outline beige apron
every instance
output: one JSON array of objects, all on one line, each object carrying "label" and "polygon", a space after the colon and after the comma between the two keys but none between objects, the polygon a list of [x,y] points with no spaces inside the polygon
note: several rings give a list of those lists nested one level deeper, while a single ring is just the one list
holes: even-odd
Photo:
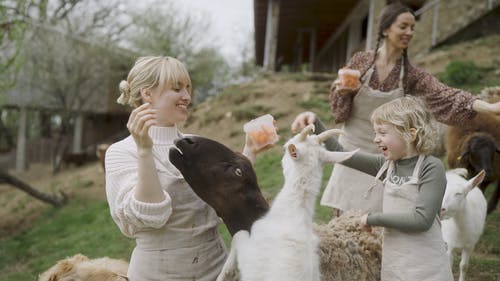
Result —
[{"label": "beige apron", "polygon": [[214,210],[200,199],[189,186],[180,173],[168,160],[156,155],[155,160],[161,186],[166,189],[172,200],[173,212],[165,225],[159,229],[152,229],[136,234],[136,245],[131,256],[128,276],[130,281],[168,281],[172,280],[185,281],[214,281],[221,270],[227,256],[225,245],[218,233],[217,226],[220,222]]},{"label": "beige apron", "polygon": [[[422,232],[404,232],[391,228],[384,228],[382,250],[382,262],[381,281],[438,281],[453,281],[451,269],[446,253],[446,248],[445,243],[442,238],[441,228],[439,218],[436,216],[432,226],[429,230]],[[420,155],[411,177],[409,181],[401,185],[395,184],[388,181],[394,170],[394,161],[387,161],[380,170],[376,177],[377,181],[386,169],[387,173],[384,182],[383,213],[406,213],[414,211],[417,198],[419,193],[418,176],[423,161],[426,156]]]},{"label": "beige apron", "polygon": [[[366,77],[357,94],[354,96],[351,115],[349,119],[344,122],[343,129],[347,134],[339,136],[339,142],[345,149],[350,151],[359,148],[364,152],[373,153],[380,153],[373,142],[374,132],[370,119],[372,112],[379,106],[404,95],[403,85],[404,65],[402,60],[398,88],[389,92],[384,92],[370,88],[369,83],[372,77],[375,65],[367,71]],[[375,177],[340,164],[335,164],[329,181],[321,199],[321,205],[333,207],[344,211],[351,210],[361,210],[367,212],[380,212],[382,208],[382,184],[379,182],[377,186],[371,189],[370,193],[366,192],[373,183]]]}]

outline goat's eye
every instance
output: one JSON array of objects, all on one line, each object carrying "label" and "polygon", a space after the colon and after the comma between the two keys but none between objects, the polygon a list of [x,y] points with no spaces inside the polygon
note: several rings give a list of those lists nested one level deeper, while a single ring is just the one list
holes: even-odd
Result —
[{"label": "goat's eye", "polygon": [[235,170],[235,174],[240,177],[242,176],[242,172],[240,168],[236,168]]},{"label": "goat's eye", "polygon": [[454,196],[462,196],[462,193],[458,192],[454,194],[456,195]]}]

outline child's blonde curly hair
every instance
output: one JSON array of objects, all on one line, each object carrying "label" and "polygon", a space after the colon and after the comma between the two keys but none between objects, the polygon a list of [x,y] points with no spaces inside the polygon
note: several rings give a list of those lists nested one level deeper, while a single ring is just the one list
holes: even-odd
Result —
[{"label": "child's blonde curly hair", "polygon": [[432,114],[421,99],[411,96],[407,96],[390,101],[380,106],[373,111],[371,118],[372,124],[392,124],[395,128],[408,143],[412,141],[411,128],[416,129],[416,137],[414,143],[417,153],[427,155],[432,154],[438,145],[438,129],[437,122]]},{"label": "child's blonde curly hair", "polygon": [[134,108],[140,106],[142,103],[141,90],[146,90],[153,89],[159,86],[173,88],[178,87],[179,83],[186,83],[190,85],[191,83],[190,77],[186,68],[182,62],[174,58],[166,56],[147,56],[138,58],[128,75],[127,80],[122,80],[119,85],[120,96],[117,100],[118,104],[128,105]]}]

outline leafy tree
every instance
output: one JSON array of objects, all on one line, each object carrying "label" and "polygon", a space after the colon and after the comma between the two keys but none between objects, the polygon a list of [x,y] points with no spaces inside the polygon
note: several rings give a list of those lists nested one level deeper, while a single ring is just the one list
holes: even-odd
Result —
[{"label": "leafy tree", "polygon": [[[3,43],[8,44],[16,52],[3,57],[4,61],[13,60],[18,62],[19,68],[2,69],[2,75],[17,77],[16,83],[11,83],[11,89],[5,92],[10,103],[48,108],[54,111],[60,120],[57,137],[59,143],[72,134],[75,117],[85,111],[105,111],[107,104],[105,97],[108,92],[112,77],[117,77],[116,71],[123,71],[121,65],[130,63],[133,59],[131,53],[116,47],[117,42],[121,39],[121,34],[130,22],[125,21],[119,16],[124,14],[119,5],[119,0],[102,2],[97,0],[49,0],[34,1],[18,0],[16,1],[7,1],[13,8],[2,5],[3,11],[15,11],[8,14],[12,19],[9,23],[9,28],[22,30],[18,37],[7,38]],[[58,154],[62,153],[65,148],[62,144]],[[30,7],[21,9],[25,4]],[[46,127],[46,123],[39,126]]]},{"label": "leafy tree", "polygon": [[[165,55],[175,57],[184,62],[191,76],[195,98],[192,100],[199,102],[216,93],[228,80],[229,66],[214,43],[202,42],[201,38],[206,38],[206,30],[210,28],[210,22],[206,18],[197,18],[188,14],[175,6],[173,1],[156,1],[146,10],[139,10],[132,14],[133,23],[127,31],[130,48],[142,54],[151,55]],[[150,9],[152,5],[156,9]]]},{"label": "leafy tree", "polygon": [[59,21],[65,20],[67,16],[81,0],[63,0],[51,1],[51,5],[49,5],[49,0],[2,0],[0,3],[0,48],[2,52],[0,55],[0,92],[14,85],[16,76],[24,62],[20,53],[26,38],[26,33],[33,22],[42,23],[49,23],[53,24]]}]

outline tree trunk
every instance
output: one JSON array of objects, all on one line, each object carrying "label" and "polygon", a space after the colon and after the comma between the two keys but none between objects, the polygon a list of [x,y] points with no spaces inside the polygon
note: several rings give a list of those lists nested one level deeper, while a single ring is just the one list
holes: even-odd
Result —
[{"label": "tree trunk", "polygon": [[0,169],[0,184],[5,183],[12,185],[19,189],[40,200],[53,205],[55,207],[60,207],[64,205],[67,201],[67,195],[60,190],[61,196],[52,195],[40,191],[34,188],[15,177],[10,175],[6,172]]}]

